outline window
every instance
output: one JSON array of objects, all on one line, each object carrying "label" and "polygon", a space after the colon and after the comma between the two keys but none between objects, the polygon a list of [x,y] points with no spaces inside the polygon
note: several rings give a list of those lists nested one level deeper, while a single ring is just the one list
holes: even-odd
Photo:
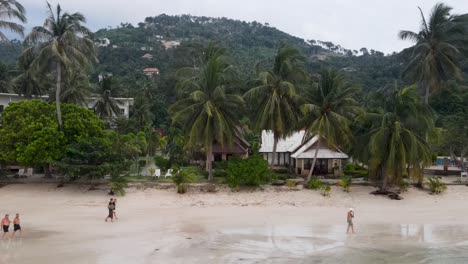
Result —
[{"label": "window", "polygon": [[3,112],[4,108],[4,105],[0,105],[0,113]]},{"label": "window", "polygon": [[123,108],[119,108],[119,113],[120,115],[124,115],[125,113],[125,109]]}]

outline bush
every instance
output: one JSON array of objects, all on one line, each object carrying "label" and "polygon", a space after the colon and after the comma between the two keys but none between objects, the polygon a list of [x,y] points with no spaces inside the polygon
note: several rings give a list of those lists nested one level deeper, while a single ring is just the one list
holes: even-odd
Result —
[{"label": "bush", "polygon": [[110,174],[111,178],[109,184],[110,185],[110,189],[109,193],[110,195],[114,195],[116,193],[120,195],[120,196],[124,196],[126,193],[125,188],[129,187],[128,186],[128,181],[129,176],[128,175],[122,176],[121,173],[122,168],[118,165],[111,165],[110,168]]},{"label": "bush", "polygon": [[427,184],[432,194],[439,194],[443,192],[443,191],[447,189],[447,187],[445,183],[441,182],[440,177],[429,177],[428,180],[429,181]]},{"label": "bush", "polygon": [[282,168],[278,169],[275,169],[273,172],[277,174],[288,174],[289,172],[290,171],[286,168]]},{"label": "bush", "polygon": [[399,186],[400,191],[402,192],[406,192],[408,189],[410,184],[408,184],[410,183],[404,180],[402,180]]},{"label": "bush", "polygon": [[340,182],[337,184],[342,187],[343,187],[343,191],[348,192],[349,192],[349,188],[351,185],[352,181],[352,177],[350,176],[343,176],[339,178],[341,179]]},{"label": "bush", "polygon": [[354,163],[353,163],[350,162],[346,163],[343,169],[344,174],[349,175],[354,175],[355,171],[356,171],[356,167]]},{"label": "bush", "polygon": [[294,189],[296,187],[297,181],[291,179],[287,179],[286,183],[290,190]]},{"label": "bush", "polygon": [[321,195],[326,197],[330,196],[331,188],[331,186],[327,184],[325,185],[324,185],[320,188],[321,192]]},{"label": "bush", "polygon": [[163,171],[167,171],[171,166],[170,160],[162,156],[155,156],[154,159],[156,166],[162,170]]},{"label": "bush", "polygon": [[322,182],[315,176],[313,176],[310,180],[310,181],[305,184],[307,185],[305,185],[307,189],[317,190],[321,188],[323,186],[323,182]]},{"label": "bush", "polygon": [[186,193],[188,189],[188,183],[192,182],[194,180],[195,176],[193,170],[189,169],[185,169],[175,168],[173,171],[172,181],[176,184],[177,188],[177,192],[181,194]]},{"label": "bush", "polygon": [[253,155],[246,159],[242,159],[238,157],[231,159],[228,163],[226,170],[227,175],[226,180],[229,187],[234,190],[238,190],[240,186],[250,186],[257,187],[264,183],[268,182],[268,177],[269,173],[267,161],[258,155]]}]

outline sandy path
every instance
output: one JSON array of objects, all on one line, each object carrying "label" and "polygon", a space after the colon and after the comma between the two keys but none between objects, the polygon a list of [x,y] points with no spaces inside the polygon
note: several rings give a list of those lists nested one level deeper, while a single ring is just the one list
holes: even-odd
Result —
[{"label": "sandy path", "polygon": [[[260,263],[268,259],[269,263],[298,263],[306,256],[329,257],[326,252],[340,250],[351,259],[361,259],[356,252],[378,245],[387,248],[397,245],[402,241],[409,243],[406,247],[418,247],[421,241],[425,243],[456,244],[451,250],[468,246],[467,209],[468,188],[464,186],[450,186],[447,192],[438,197],[413,189],[403,195],[405,199],[401,201],[393,201],[386,198],[370,195],[371,187],[352,187],[348,194],[335,187],[330,198],[323,197],[317,192],[305,190],[291,191],[284,189],[268,188],[263,191],[233,193],[223,189],[216,194],[192,192],[186,195],[177,195],[174,189],[164,190],[147,189],[143,190],[130,189],[126,197],[118,198],[117,211],[119,220],[114,223],[105,223],[107,197],[105,190],[91,191],[71,185],[57,190],[54,185],[27,184],[23,185],[9,185],[0,189],[0,214],[21,212],[25,235],[22,240],[0,242],[2,253],[0,263],[184,263]],[[355,207],[357,235],[351,237],[344,235],[346,210],[350,207]],[[358,250],[348,251],[355,246]]]}]

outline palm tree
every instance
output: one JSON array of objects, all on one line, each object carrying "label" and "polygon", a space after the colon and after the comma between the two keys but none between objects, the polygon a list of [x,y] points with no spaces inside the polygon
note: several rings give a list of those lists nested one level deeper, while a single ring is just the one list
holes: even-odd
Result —
[{"label": "palm tree", "polygon": [[93,62],[97,62],[94,44],[90,37],[92,32],[83,25],[86,21],[85,17],[80,13],[76,13],[70,14],[66,12],[62,13],[62,9],[58,3],[55,14],[49,2],[47,3],[49,16],[45,21],[43,26],[37,26],[33,28],[31,33],[25,39],[26,48],[22,53],[32,53],[37,52],[37,56],[33,63],[38,69],[47,69],[51,64],[55,66],[55,71],[56,85],[55,96],[57,112],[57,119],[59,128],[62,128],[62,119],[60,106],[63,71],[74,65],[78,65],[81,67],[85,67]]},{"label": "palm tree", "polygon": [[34,68],[32,64],[34,60],[37,55],[31,52],[23,53],[18,59],[18,69],[19,73],[13,80],[16,93],[24,96],[29,99],[35,96],[40,96],[48,93],[51,87],[53,87],[53,78],[48,72],[44,71],[38,71]]},{"label": "palm tree", "polygon": [[90,85],[88,76],[81,70],[72,68],[72,70],[68,71],[65,75],[65,79],[63,83],[63,91],[61,94],[61,102],[66,103],[72,104],[76,104],[82,106],[87,107],[87,103],[86,98],[89,97],[90,93],[91,86]]},{"label": "palm tree", "polygon": [[428,21],[425,17],[421,9],[419,8],[421,16],[421,24],[419,32],[405,31],[407,30],[400,31],[399,36],[402,40],[410,40],[416,43],[410,50],[412,51],[411,59],[404,71],[403,74],[419,85],[424,91],[424,102],[428,106],[430,94],[440,89],[442,82],[452,76],[458,79],[462,78],[459,61],[467,50],[468,45],[466,15],[462,16],[458,16],[450,14],[452,8],[442,3],[438,3],[433,8]]},{"label": "palm tree", "polygon": [[[25,16],[25,10],[23,6],[15,0],[0,0],[0,28],[8,30],[18,34],[21,36],[24,36],[24,27],[17,23],[9,21],[12,19],[16,19],[23,23],[25,23],[27,20]],[[0,31],[0,41],[8,42],[9,40],[4,33]]]},{"label": "palm tree", "polygon": [[150,126],[152,121],[151,106],[149,102],[147,97],[141,96],[137,96],[134,103],[133,110],[131,114],[131,119],[135,120],[139,130],[141,131],[145,129],[146,127]]},{"label": "palm tree", "polygon": [[207,169],[209,173],[208,180],[213,181],[212,165],[213,159],[213,144],[217,143],[223,146],[228,146],[233,144],[234,138],[238,132],[238,111],[243,105],[243,101],[241,97],[232,93],[229,87],[232,83],[233,67],[229,64],[224,50],[217,44],[211,42],[204,53],[206,57],[202,59],[203,64],[199,67],[191,68],[186,68],[179,70],[178,74],[181,79],[178,84],[178,89],[185,97],[180,99],[169,108],[170,113],[172,114],[173,124],[181,126],[186,134],[188,147],[193,148],[203,146],[206,155]]},{"label": "palm tree", "polygon": [[97,115],[101,118],[109,121],[112,117],[121,115],[119,105],[121,102],[113,97],[112,98],[112,93],[117,88],[114,88],[112,76],[107,75],[103,77],[99,83],[99,87],[98,92],[100,93],[100,97],[93,107]]},{"label": "palm tree", "polygon": [[[296,128],[298,120],[299,110],[297,102],[296,88],[294,82],[305,78],[304,66],[305,58],[296,48],[283,45],[279,48],[275,57],[273,66],[271,69],[263,71],[257,71],[257,79],[254,81],[257,86],[248,91],[244,96],[247,102],[251,103],[254,107],[255,118],[255,128],[257,131],[268,130],[272,132],[274,137],[273,152],[273,160],[275,159],[276,153],[277,143],[280,138],[284,138]],[[272,174],[274,162],[270,162],[270,178]]]},{"label": "palm tree", "polygon": [[381,183],[379,188],[385,192],[390,184],[399,184],[405,174],[413,174],[420,182],[422,178],[422,170],[423,166],[431,161],[431,151],[424,137],[425,134],[432,125],[431,114],[423,104],[415,91],[415,85],[401,89],[396,86],[394,88],[386,91],[381,91],[382,96],[378,99],[379,105],[373,111],[364,114],[357,118],[361,125],[364,129],[356,135],[357,141],[366,147],[361,149],[356,156],[362,160],[367,160],[369,164],[369,168],[370,176],[375,176]]},{"label": "palm tree", "polygon": [[333,69],[321,70],[320,79],[318,83],[313,83],[306,91],[305,103],[301,105],[303,116],[299,123],[301,127],[306,127],[311,134],[318,137],[317,144],[312,165],[306,181],[309,181],[315,168],[316,163],[321,141],[324,139],[329,146],[343,145],[349,143],[352,135],[350,128],[351,120],[361,111],[357,101],[353,97],[359,90],[348,83],[345,78],[344,75]]}]

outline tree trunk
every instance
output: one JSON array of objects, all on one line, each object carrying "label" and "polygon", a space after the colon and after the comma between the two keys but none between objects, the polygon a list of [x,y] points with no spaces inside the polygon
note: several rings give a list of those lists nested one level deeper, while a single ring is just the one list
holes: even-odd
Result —
[{"label": "tree trunk", "polygon": [[207,164],[208,175],[208,179],[211,183],[213,180],[212,163],[213,163],[212,158],[213,154],[212,153],[212,146],[210,146],[208,151],[207,154],[206,160]]},{"label": "tree trunk", "polygon": [[43,177],[48,178],[52,178],[52,176],[50,168],[50,164],[45,164],[43,168],[44,168],[44,172],[45,176]]},{"label": "tree trunk", "polygon": [[274,135],[274,140],[272,156],[272,160],[270,164],[270,171],[269,178],[270,182],[272,181],[273,169],[273,167],[275,162],[275,158],[277,149],[278,138],[279,138],[275,132]]},{"label": "tree trunk", "polygon": [[309,182],[312,176],[316,163],[319,150],[320,144],[320,136],[318,140],[317,139],[317,144],[314,156],[313,162],[311,167],[307,178],[307,182]]},{"label": "tree trunk", "polygon": [[387,191],[388,183],[388,178],[385,171],[384,166],[382,166],[381,169],[382,182],[381,191]]},{"label": "tree trunk", "polygon": [[57,66],[56,72],[57,70],[56,85],[56,105],[57,117],[58,125],[59,129],[62,129],[62,117],[60,105],[60,101],[62,76],[62,68],[60,63],[57,63],[56,68]]},{"label": "tree trunk", "polygon": [[424,102],[427,107],[429,105],[430,89],[430,88],[427,84],[425,88]]}]

